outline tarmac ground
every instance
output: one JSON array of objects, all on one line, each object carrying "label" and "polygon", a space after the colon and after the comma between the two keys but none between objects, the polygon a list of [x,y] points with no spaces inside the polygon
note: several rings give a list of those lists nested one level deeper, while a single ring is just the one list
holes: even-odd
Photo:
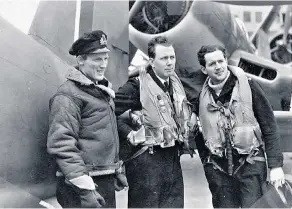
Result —
[{"label": "tarmac ground", "polygon": [[[206,181],[202,165],[200,159],[198,155],[196,155],[192,158],[186,154],[181,157],[181,163],[183,172],[184,182],[185,204],[185,208],[212,208],[211,198],[211,194],[209,190],[207,181]],[[288,178],[292,180],[292,153],[284,153],[284,165],[283,169]],[[117,208],[127,208],[127,191],[121,191],[116,193]],[[59,204],[57,203],[56,198],[51,198],[44,201],[56,208],[61,208]]]}]

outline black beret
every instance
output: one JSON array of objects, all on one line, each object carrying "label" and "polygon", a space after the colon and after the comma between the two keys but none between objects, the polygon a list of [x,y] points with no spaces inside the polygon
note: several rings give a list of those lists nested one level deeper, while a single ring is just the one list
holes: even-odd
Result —
[{"label": "black beret", "polygon": [[73,43],[69,51],[69,54],[77,56],[80,55],[91,53],[98,53],[107,52],[111,51],[107,48],[107,36],[104,32],[100,30],[96,30],[89,33],[85,33],[77,40]]}]

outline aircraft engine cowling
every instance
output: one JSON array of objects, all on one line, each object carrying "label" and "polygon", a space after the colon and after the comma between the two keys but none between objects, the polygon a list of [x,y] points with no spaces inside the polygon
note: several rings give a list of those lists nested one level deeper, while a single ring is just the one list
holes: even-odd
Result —
[{"label": "aircraft engine cowling", "polygon": [[132,18],[130,22],[132,26],[141,32],[149,34],[156,34],[160,33],[165,32],[174,27],[183,19],[188,12],[192,4],[189,0],[184,0],[182,1],[145,1],[141,7],[137,12]]},{"label": "aircraft engine cowling", "polygon": [[271,56],[272,60],[279,63],[284,64],[286,64],[292,66],[292,33],[289,33],[287,36],[287,44],[284,44],[282,40],[283,40],[283,33],[278,33],[273,37],[272,37],[270,42]]},{"label": "aircraft engine cowling", "polygon": [[[291,130],[287,127],[291,127],[292,117],[288,111],[291,105],[292,75],[291,67],[279,63],[266,57],[260,56],[261,50],[255,48],[253,41],[249,39],[244,28],[231,14],[228,4],[209,1],[189,1],[185,0],[176,2],[172,5],[167,1],[155,1],[158,3],[149,2],[148,5],[143,1],[138,0],[134,2],[131,0],[129,16],[130,20],[129,31],[129,40],[135,47],[147,54],[147,44],[152,37],[159,35],[166,36],[173,44],[176,54],[176,71],[182,82],[189,98],[197,97],[205,80],[206,76],[200,72],[201,67],[197,59],[197,53],[202,45],[212,45],[217,44],[225,46],[227,50],[229,63],[240,67],[244,69],[248,77],[258,82],[265,92],[273,108],[279,127],[281,138],[281,142],[283,150],[288,151],[292,151],[291,140]],[[284,46],[290,43],[291,38],[287,35],[287,39],[283,38]],[[290,22],[285,22],[286,35],[289,27]],[[176,11],[175,16],[171,17],[170,11]],[[270,25],[263,21],[265,28]],[[263,49],[270,45],[263,44]],[[167,19],[171,22],[167,25]],[[265,35],[262,31],[260,35]],[[274,7],[276,11],[279,8]],[[267,2],[262,3],[267,5]],[[276,5],[276,2],[271,3]]]},{"label": "aircraft engine cowling", "polygon": [[214,2],[183,0],[185,1],[141,1],[131,2],[130,7],[130,12],[129,39],[134,46],[147,54],[147,44],[152,37],[159,35],[164,35],[172,42],[175,49],[177,62],[176,67],[176,72],[180,77],[186,89],[190,93],[192,97],[196,97],[198,94],[206,77],[200,70],[201,67],[197,59],[197,52],[203,44],[219,44],[225,46],[229,55],[239,49],[252,53],[254,50],[245,33],[230,12],[229,6],[225,4]]}]

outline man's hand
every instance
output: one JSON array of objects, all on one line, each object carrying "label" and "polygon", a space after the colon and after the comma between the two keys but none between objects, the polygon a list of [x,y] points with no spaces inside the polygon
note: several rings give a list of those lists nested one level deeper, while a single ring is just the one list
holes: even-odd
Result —
[{"label": "man's hand", "polygon": [[73,188],[79,195],[81,203],[81,208],[99,208],[105,205],[105,201],[103,197],[96,191],[97,186],[93,181],[91,177],[87,175],[85,175],[69,180],[65,180],[66,183],[73,187]]},{"label": "man's hand", "polygon": [[270,171],[270,182],[275,186],[273,187],[277,188],[283,184],[285,183],[285,178],[283,170],[281,167],[276,167],[278,168],[271,168]]},{"label": "man's hand", "polygon": [[122,174],[117,174],[115,180],[114,185],[115,183],[115,189],[116,191],[120,191],[124,189],[128,188],[128,184],[127,179],[125,175],[126,174],[120,173]]},{"label": "man's hand", "polygon": [[129,114],[129,116],[133,125],[137,125],[139,128],[142,124],[142,115],[141,111],[130,111]]},{"label": "man's hand", "polygon": [[130,143],[135,146],[142,143],[146,141],[145,135],[145,131],[144,126],[140,126],[142,127],[137,131],[132,130],[128,135],[127,138]]},{"label": "man's hand", "polygon": [[140,70],[144,70],[148,67],[149,63],[148,59],[147,61],[146,59],[142,65],[141,64],[140,62],[139,65],[130,65],[128,68],[129,77],[131,77],[139,75]]},{"label": "man's hand", "polygon": [[80,189],[79,193],[81,202],[81,208],[100,208],[105,205],[105,201],[103,197],[95,190],[90,190]]}]

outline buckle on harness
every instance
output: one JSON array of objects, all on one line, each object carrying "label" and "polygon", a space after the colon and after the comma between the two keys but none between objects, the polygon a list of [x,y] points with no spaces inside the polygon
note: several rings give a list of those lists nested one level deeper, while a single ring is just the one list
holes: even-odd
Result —
[{"label": "buckle on harness", "polygon": [[247,156],[246,161],[247,162],[250,164],[255,164],[254,160],[251,158],[253,157]]},{"label": "buckle on harness", "polygon": [[211,163],[211,156],[209,155],[206,160],[205,162],[206,164]]},{"label": "buckle on harness", "polygon": [[258,150],[255,150],[251,151],[251,152],[246,158],[246,162],[248,162],[250,164],[255,164],[255,162],[257,159],[258,158],[262,158],[260,157],[256,157],[259,153],[259,151]]},{"label": "buckle on harness", "polygon": [[149,151],[149,154],[153,155],[154,153],[153,145],[148,147]]}]

